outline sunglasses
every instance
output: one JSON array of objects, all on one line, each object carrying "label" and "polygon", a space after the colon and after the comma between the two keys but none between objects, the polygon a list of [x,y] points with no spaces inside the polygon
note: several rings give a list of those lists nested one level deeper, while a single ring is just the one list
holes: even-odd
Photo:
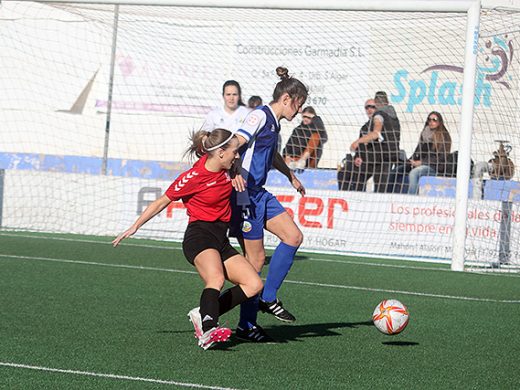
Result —
[{"label": "sunglasses", "polygon": [[364,107],[367,111],[367,109],[374,109],[377,107],[374,105],[367,105]]},{"label": "sunglasses", "polygon": [[314,118],[311,116],[303,115],[302,118],[308,119],[312,120]]},{"label": "sunglasses", "polygon": [[437,118],[428,118],[428,121],[439,122],[439,119]]}]

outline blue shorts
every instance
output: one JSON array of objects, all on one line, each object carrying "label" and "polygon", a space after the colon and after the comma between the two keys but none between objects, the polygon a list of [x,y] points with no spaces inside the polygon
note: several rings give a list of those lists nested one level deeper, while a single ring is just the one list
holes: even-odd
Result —
[{"label": "blue shorts", "polygon": [[286,211],[275,196],[264,189],[257,192],[249,191],[249,205],[237,205],[236,196],[236,192],[233,191],[231,202],[232,204],[232,215],[229,234],[232,237],[243,237],[244,239],[253,240],[262,239],[264,236],[264,229],[267,221]]}]

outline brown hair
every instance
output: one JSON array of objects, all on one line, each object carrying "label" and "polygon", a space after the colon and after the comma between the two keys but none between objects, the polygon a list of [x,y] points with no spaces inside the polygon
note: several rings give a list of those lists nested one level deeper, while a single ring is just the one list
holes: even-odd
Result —
[{"label": "brown hair", "polygon": [[374,100],[376,104],[384,105],[388,105],[389,103],[388,97],[386,92],[384,91],[377,91],[375,94]]},{"label": "brown hair", "polygon": [[426,121],[425,126],[429,126],[428,119],[431,115],[435,115],[439,120],[439,125],[437,129],[433,131],[432,139],[432,143],[435,151],[439,153],[449,154],[451,152],[452,140],[450,135],[444,123],[442,115],[439,112],[433,111],[428,114]]},{"label": "brown hair", "polygon": [[295,78],[291,77],[288,73],[288,69],[284,67],[277,67],[276,72],[281,81],[278,82],[274,90],[273,95],[273,102],[278,101],[284,93],[287,93],[292,99],[296,99],[306,101],[308,94],[308,89],[302,82]]},{"label": "brown hair", "polygon": [[194,155],[200,158],[207,153],[213,154],[214,150],[208,151],[210,149],[225,142],[225,143],[218,148],[226,149],[229,145],[229,141],[235,137],[229,130],[217,128],[210,132],[208,131],[202,130],[190,133],[190,138],[191,144],[184,154],[184,156],[192,157]]},{"label": "brown hair", "polygon": [[250,97],[248,101],[248,107],[253,109],[263,104],[262,98],[260,96],[254,95]]},{"label": "brown hair", "polygon": [[309,113],[315,116],[316,116],[316,112],[314,108],[312,106],[308,106],[303,109],[302,113]]},{"label": "brown hair", "polygon": [[242,100],[242,92],[240,84],[237,81],[233,80],[228,80],[223,84],[222,91],[222,95],[224,96],[225,91],[226,87],[231,86],[233,86],[237,88],[238,94],[238,106],[244,106],[244,104]]}]

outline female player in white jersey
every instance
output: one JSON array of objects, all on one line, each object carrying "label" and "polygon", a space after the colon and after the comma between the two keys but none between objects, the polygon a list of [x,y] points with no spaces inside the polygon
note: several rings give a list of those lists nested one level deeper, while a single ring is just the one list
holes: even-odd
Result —
[{"label": "female player in white jersey", "polygon": [[207,115],[201,130],[211,131],[217,128],[226,129],[235,132],[242,124],[245,118],[251,110],[242,103],[242,94],[240,84],[234,80],[228,80],[223,84],[222,91],[222,95],[224,102],[224,106],[218,107],[212,110]]},{"label": "female player in white jersey", "polygon": [[281,301],[277,299],[277,292],[291,267],[297,250],[303,240],[303,234],[277,199],[264,188],[269,170],[274,167],[286,176],[297,191],[304,195],[305,189],[286,164],[277,150],[278,137],[281,119],[292,120],[306,101],[308,91],[304,84],[298,80],[289,76],[286,68],[278,67],[276,71],[281,80],[277,84],[273,93],[273,101],[268,105],[259,107],[250,113],[236,134],[240,143],[242,183],[234,186],[240,189],[245,182],[246,191],[234,193],[231,235],[242,238],[247,258],[259,273],[265,263],[264,228],[278,237],[281,241],[272,255],[263,291],[259,299],[251,299],[241,305],[241,315],[236,334],[241,339],[257,342],[264,342],[272,340],[257,323],[257,309],[275,315],[280,321],[291,322],[295,321],[295,317],[284,308]]},{"label": "female player in white jersey", "polygon": [[[179,176],[161,197],[150,204],[130,228],[118,236],[112,243],[115,247],[124,239],[134,234],[145,223],[159,213],[172,202],[181,199],[186,207],[189,221],[183,240],[183,251],[188,261],[195,266],[205,285],[200,298],[200,306],[190,311],[188,315],[195,329],[195,333],[200,347],[207,349],[217,342],[226,341],[231,335],[230,329],[219,327],[218,322],[219,316],[258,293],[262,287],[262,281],[249,262],[230,245],[227,234],[231,213],[230,197],[232,189],[232,184],[228,171],[238,156],[238,138],[228,130],[216,129],[211,132],[199,131],[192,136],[192,144],[187,153],[200,157],[193,167]],[[219,294],[227,277],[235,286]]]}]

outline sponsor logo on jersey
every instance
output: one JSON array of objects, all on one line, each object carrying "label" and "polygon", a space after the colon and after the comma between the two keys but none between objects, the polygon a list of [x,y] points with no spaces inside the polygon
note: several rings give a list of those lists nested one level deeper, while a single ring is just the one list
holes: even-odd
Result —
[{"label": "sponsor logo on jersey", "polygon": [[216,180],[214,181],[206,184],[207,187],[209,187],[214,185],[218,182]]},{"label": "sponsor logo on jersey", "polygon": [[242,225],[242,231],[245,233],[250,232],[252,229],[252,224],[248,221],[244,221]]}]

